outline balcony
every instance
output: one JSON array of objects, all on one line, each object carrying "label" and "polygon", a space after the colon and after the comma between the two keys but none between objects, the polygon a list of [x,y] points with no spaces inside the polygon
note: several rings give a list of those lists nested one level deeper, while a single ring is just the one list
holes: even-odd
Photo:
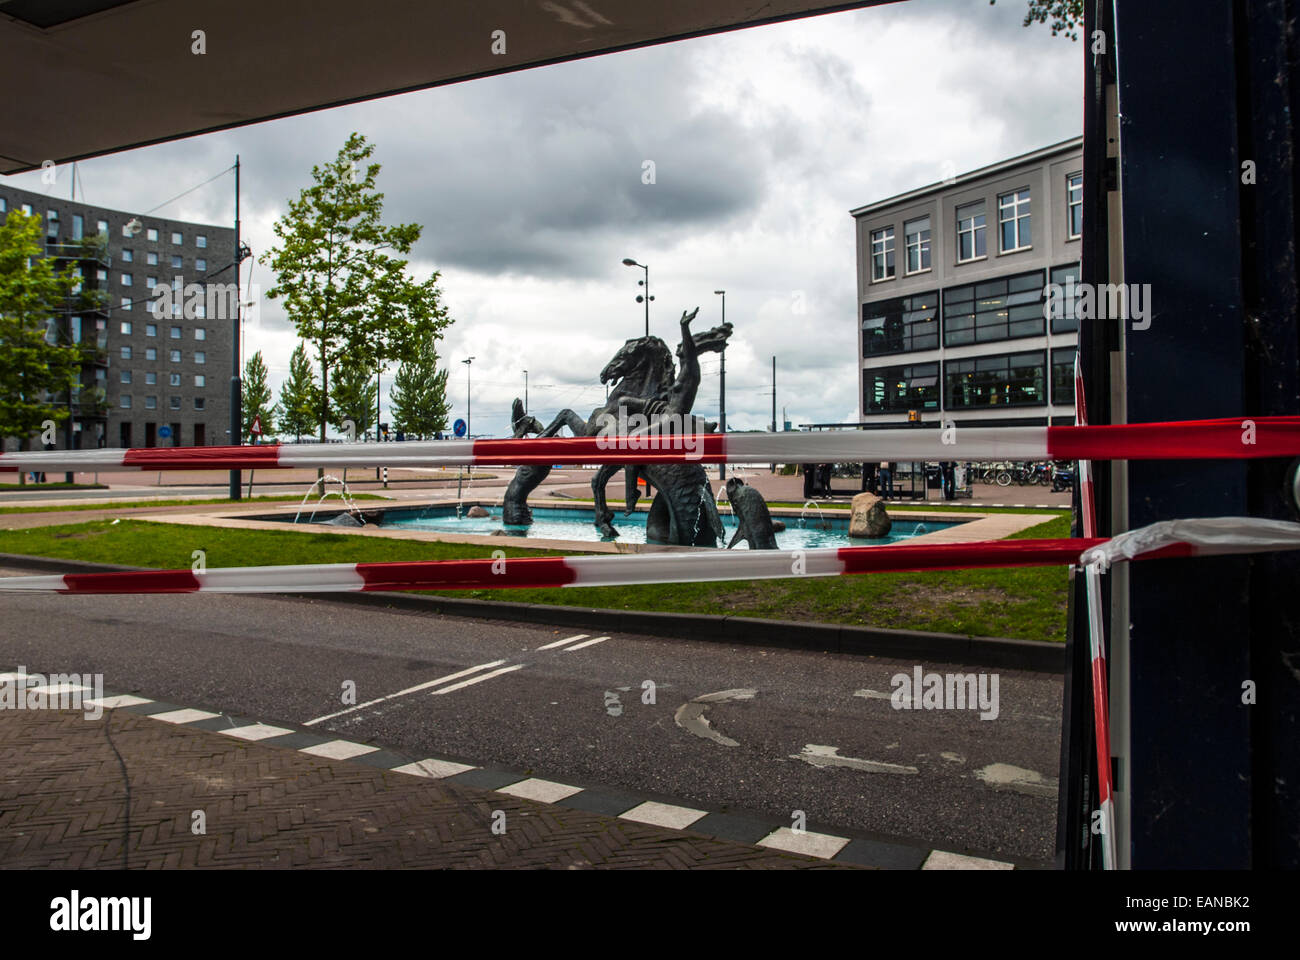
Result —
[{"label": "balcony", "polygon": [[111,258],[108,253],[107,238],[97,235],[77,241],[63,241],[53,238],[46,239],[46,256],[51,258],[95,263],[107,268],[111,266]]}]

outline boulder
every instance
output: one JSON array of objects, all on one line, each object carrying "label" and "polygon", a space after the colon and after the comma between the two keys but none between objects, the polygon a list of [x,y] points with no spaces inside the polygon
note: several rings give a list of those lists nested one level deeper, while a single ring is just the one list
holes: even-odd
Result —
[{"label": "boulder", "polygon": [[786,526],[783,520],[772,519],[772,530],[775,532],[780,532],[786,530]]},{"label": "boulder", "polygon": [[480,505],[476,504],[468,509],[466,516],[470,518],[485,518],[490,516],[490,512]]},{"label": "boulder", "polygon": [[849,534],[850,538],[881,538],[888,535],[892,527],[892,520],[887,514],[883,500],[871,492],[863,492],[854,496],[851,503]]}]

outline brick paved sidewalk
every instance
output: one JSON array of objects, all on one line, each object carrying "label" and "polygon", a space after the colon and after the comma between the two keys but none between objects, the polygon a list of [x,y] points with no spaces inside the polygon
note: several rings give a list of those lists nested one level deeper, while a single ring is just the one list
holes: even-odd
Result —
[{"label": "brick paved sidewalk", "polygon": [[[358,761],[333,760],[155,719],[118,709],[90,721],[80,711],[0,710],[0,867],[122,869],[126,791],[123,764],[130,784],[129,868],[427,868],[836,869],[848,866],[765,848],[734,843],[384,769]],[[206,835],[192,833],[196,810],[206,817]],[[498,810],[505,814],[505,834],[492,833]]]}]

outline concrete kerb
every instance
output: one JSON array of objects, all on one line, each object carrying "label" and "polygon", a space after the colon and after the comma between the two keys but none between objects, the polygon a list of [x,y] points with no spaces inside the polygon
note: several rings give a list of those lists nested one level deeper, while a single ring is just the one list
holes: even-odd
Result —
[{"label": "concrete kerb", "polygon": [[[350,603],[469,618],[497,620],[691,640],[830,652],[1063,674],[1066,661],[1066,646],[1059,643],[843,625],[771,620],[734,616],[620,610],[432,596],[423,594],[342,592],[327,594],[285,594],[300,599]],[[0,553],[0,566],[64,572],[105,572],[143,569],[134,567]]]}]

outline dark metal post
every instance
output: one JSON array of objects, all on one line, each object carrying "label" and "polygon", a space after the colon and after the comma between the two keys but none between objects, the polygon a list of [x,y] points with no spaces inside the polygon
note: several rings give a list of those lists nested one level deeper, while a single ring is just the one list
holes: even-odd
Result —
[{"label": "dark metal post", "polygon": [[[240,289],[241,257],[240,202],[240,160],[237,154],[235,166],[235,209],[234,266],[236,290],[232,337],[232,371],[230,387],[230,423],[231,445],[242,444],[242,412],[240,350],[242,303],[242,293]],[[231,470],[229,476],[229,498],[236,501],[241,499],[240,482],[242,473],[238,470]]]}]

